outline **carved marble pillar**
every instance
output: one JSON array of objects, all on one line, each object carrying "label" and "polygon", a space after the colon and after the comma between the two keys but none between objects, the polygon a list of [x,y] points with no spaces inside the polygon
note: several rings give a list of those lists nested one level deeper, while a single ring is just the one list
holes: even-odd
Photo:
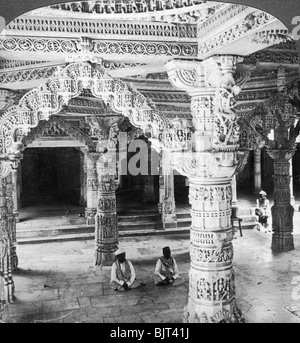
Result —
[{"label": "carved marble pillar", "polygon": [[21,167],[21,163],[18,163],[18,168],[14,169],[12,169],[12,184],[13,198],[14,214],[17,224],[19,221],[19,210],[21,207],[20,194],[21,196],[21,173],[20,169]]},{"label": "carved marble pillar", "polygon": [[261,180],[261,149],[259,148],[254,150],[254,184],[255,192],[258,193],[261,189],[262,185]]},{"label": "carved marble pillar", "polygon": [[101,156],[97,164],[98,180],[97,213],[95,217],[95,243],[96,247],[95,256],[95,265],[109,265],[113,263],[115,257],[114,253],[118,248],[118,222],[116,208],[116,190],[117,186],[116,175],[116,155],[114,150],[110,150]]},{"label": "carved marble pillar", "polygon": [[232,184],[231,182],[232,190],[232,204],[231,202],[232,210],[232,216],[233,218],[237,217],[238,207],[237,190],[236,173],[232,178]]},{"label": "carved marble pillar", "polygon": [[16,251],[16,242],[17,244],[16,235],[16,221],[14,213],[13,192],[12,172],[6,178],[6,195],[7,213],[8,229],[11,239],[10,244],[11,242],[10,252],[11,250],[11,265],[12,271],[16,271],[18,264],[18,259]]},{"label": "carved marble pillar", "polygon": [[160,154],[160,187],[159,191],[160,195],[159,211],[162,215],[162,223],[164,229],[169,228],[177,228],[177,220],[175,200],[174,193],[174,171],[170,167],[170,153],[164,149]]},{"label": "carved marble pillar", "polygon": [[291,204],[294,208],[295,204],[294,190],[293,185],[293,162],[291,158],[290,163],[290,188],[291,200]]},{"label": "carved marble pillar", "polygon": [[87,155],[87,206],[85,211],[85,215],[87,219],[87,224],[95,224],[95,215],[97,211],[97,191],[98,187],[97,166],[97,162],[100,156],[101,155],[97,152],[88,152]]},{"label": "carved marble pillar", "polygon": [[9,218],[7,201],[6,184],[7,180],[4,178],[0,180],[0,255],[0,290],[1,302],[13,302],[14,296],[14,285],[12,273],[12,260],[11,255],[12,239],[10,230],[9,225]]},{"label": "carved marble pillar", "polygon": [[291,204],[291,199],[290,184],[291,180],[290,169],[290,161],[295,151],[296,150],[274,149],[267,149],[268,153],[273,160],[274,164],[274,173],[273,177],[274,183],[274,204],[271,209],[272,215],[272,224],[273,228],[272,243],[272,251],[279,252],[289,251],[294,249],[293,224],[294,207]]},{"label": "carved marble pillar", "polygon": [[81,148],[83,149],[80,149],[80,196],[79,205],[83,206],[87,206],[86,200],[87,198],[87,168],[86,164],[87,158],[87,152],[85,148]]},{"label": "carved marble pillar", "polygon": [[244,318],[237,306],[235,298],[235,276],[233,266],[233,229],[231,223],[232,179],[235,173],[238,162],[237,146],[239,138],[239,130],[234,109],[234,98],[238,91],[233,76],[238,58],[234,56],[219,56],[200,63],[190,63],[171,62],[167,68],[170,80],[173,84],[179,88],[187,90],[191,96],[191,110],[193,118],[194,140],[193,151],[189,153],[173,153],[173,165],[182,174],[188,176],[190,184],[189,191],[189,197],[192,221],[190,237],[190,253],[191,261],[189,275],[189,295],[188,302],[184,310],[184,323],[244,322]]}]

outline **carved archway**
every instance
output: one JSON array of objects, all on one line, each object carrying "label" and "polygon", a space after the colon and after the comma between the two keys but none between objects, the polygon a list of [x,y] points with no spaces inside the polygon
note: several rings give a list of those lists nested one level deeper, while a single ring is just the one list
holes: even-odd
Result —
[{"label": "carved archway", "polygon": [[126,83],[108,76],[104,69],[99,65],[88,62],[78,62],[70,64],[63,68],[58,68],[54,75],[47,82],[28,92],[21,98],[18,105],[11,107],[5,111],[0,121],[0,150],[1,166],[0,171],[1,177],[5,177],[11,171],[11,162],[21,152],[24,147],[22,140],[32,129],[37,127],[42,120],[49,120],[50,117],[60,112],[63,106],[68,104],[71,99],[80,95],[83,89],[87,89],[91,91],[92,95],[102,100],[116,112],[128,118],[132,124],[150,135],[152,144],[156,147],[162,147],[165,134],[172,126],[166,118],[150,104],[146,97],[140,93],[131,89]]}]

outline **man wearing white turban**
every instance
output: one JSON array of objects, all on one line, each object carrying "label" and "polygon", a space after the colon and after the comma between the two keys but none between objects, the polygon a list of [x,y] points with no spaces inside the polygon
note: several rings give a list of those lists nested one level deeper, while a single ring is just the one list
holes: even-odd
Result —
[{"label": "man wearing white turban", "polygon": [[136,276],[134,267],[130,261],[126,259],[126,254],[123,249],[119,249],[115,252],[116,260],[112,266],[111,272],[111,276],[110,285],[115,291],[125,291],[139,287],[142,284],[136,280]]}]

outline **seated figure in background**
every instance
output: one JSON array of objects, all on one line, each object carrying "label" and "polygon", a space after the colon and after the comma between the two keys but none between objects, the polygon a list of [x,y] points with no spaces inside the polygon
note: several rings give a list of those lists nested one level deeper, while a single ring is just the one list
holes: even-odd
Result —
[{"label": "seated figure in background", "polygon": [[270,204],[268,199],[267,198],[267,194],[265,191],[261,190],[259,193],[259,197],[256,201],[256,206],[255,213],[258,217],[259,224],[258,231],[263,230],[266,232],[271,230],[270,226],[268,222],[268,218],[271,216]]}]

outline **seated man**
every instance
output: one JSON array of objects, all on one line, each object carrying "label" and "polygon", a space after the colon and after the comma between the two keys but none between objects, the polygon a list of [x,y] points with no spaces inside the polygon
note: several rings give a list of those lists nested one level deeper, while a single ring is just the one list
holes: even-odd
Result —
[{"label": "seated man", "polygon": [[126,259],[126,253],[122,249],[118,249],[115,253],[116,259],[112,266],[111,273],[111,277],[110,286],[116,291],[125,291],[138,287],[142,284],[136,280],[136,276],[134,268],[131,262]]},{"label": "seated man", "polygon": [[259,197],[256,201],[256,206],[255,213],[258,217],[259,225],[258,229],[259,231],[262,229],[266,232],[271,230],[270,225],[269,227],[268,219],[271,215],[270,204],[269,200],[267,198],[267,194],[265,191],[261,190],[259,193]]},{"label": "seated man", "polygon": [[156,264],[154,279],[156,286],[172,285],[170,284],[177,285],[184,283],[184,279],[179,277],[179,274],[177,265],[176,260],[172,257],[171,256],[171,251],[169,247],[165,247],[161,250],[163,251],[163,256],[159,258]]}]

